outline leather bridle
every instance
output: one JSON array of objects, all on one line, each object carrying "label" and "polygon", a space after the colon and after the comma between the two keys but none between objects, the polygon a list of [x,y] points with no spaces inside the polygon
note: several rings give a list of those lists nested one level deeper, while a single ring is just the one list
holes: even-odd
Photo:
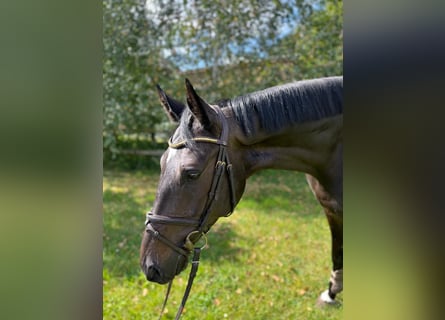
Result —
[{"label": "leather bridle", "polygon": [[[196,274],[199,263],[200,252],[203,247],[193,247],[203,235],[207,245],[207,240],[205,236],[209,229],[208,220],[211,214],[216,197],[221,185],[223,172],[227,170],[230,198],[230,212],[225,216],[229,216],[235,208],[236,201],[232,165],[228,156],[227,150],[228,132],[228,126],[226,118],[220,108],[211,106],[218,116],[221,124],[221,134],[219,139],[204,137],[197,137],[190,139],[195,142],[215,144],[219,146],[218,156],[216,161],[215,170],[207,200],[202,214],[196,219],[191,218],[173,217],[155,214],[151,212],[147,212],[145,224],[147,230],[153,237],[166,245],[179,254],[183,256],[187,259],[191,252],[195,251],[192,260],[192,265],[187,286],[180,306],[175,319],[179,319],[186,302],[192,286],[193,280]],[[168,224],[196,228],[186,236],[183,246],[179,246],[158,232],[153,226],[153,224]],[[187,140],[181,141],[174,143],[170,137],[168,144],[170,148],[179,149],[187,147]],[[173,280],[169,282],[166,296],[161,311],[160,318],[161,318],[167,301]]]}]

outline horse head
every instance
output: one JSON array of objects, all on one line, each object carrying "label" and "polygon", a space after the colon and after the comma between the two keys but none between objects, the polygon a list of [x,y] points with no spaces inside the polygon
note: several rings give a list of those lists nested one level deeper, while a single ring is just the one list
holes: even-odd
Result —
[{"label": "horse head", "polygon": [[241,196],[245,186],[246,176],[241,153],[236,152],[237,142],[232,133],[232,124],[219,106],[209,104],[197,94],[190,82],[186,79],[186,91],[187,103],[184,104],[170,97],[158,86],[158,92],[161,103],[170,119],[179,124],[169,142],[169,146],[160,159],[161,171],[157,192],[152,211],[148,213],[140,251],[140,265],[148,280],[163,284],[168,282],[186,268],[189,254],[200,238],[206,234],[219,217],[230,215]]}]

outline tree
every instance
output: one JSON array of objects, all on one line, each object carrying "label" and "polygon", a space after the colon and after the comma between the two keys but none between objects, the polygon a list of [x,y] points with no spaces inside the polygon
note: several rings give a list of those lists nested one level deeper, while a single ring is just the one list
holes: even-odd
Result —
[{"label": "tree", "polygon": [[231,97],[282,83],[308,78],[342,74],[342,1],[326,0],[224,0],[220,1],[206,0],[118,0],[120,1],[104,1],[104,147],[116,151],[116,141],[123,135],[153,135],[165,126],[166,120],[159,106],[155,86],[158,82],[171,94],[181,100],[184,93],[183,86],[184,77],[188,77],[209,101]]},{"label": "tree", "polygon": [[[230,97],[284,83],[304,79],[342,74],[343,60],[343,53],[342,46],[343,36],[342,1],[336,1],[328,0],[311,2],[306,1],[286,2],[289,7],[285,7],[284,12],[280,14],[281,20],[270,26],[269,35],[265,32],[263,38],[255,38],[255,46],[233,52],[230,62],[196,70],[187,71],[183,72],[214,100],[223,97]],[[244,36],[245,42],[251,41],[247,32]],[[226,29],[227,34],[232,30]],[[287,33],[282,30],[289,29]],[[211,42],[207,43],[211,48]],[[228,43],[225,47],[231,47]]]},{"label": "tree", "polygon": [[157,130],[156,126],[163,122],[163,115],[155,98],[155,85],[164,73],[173,74],[177,73],[177,68],[160,56],[160,48],[156,45],[157,30],[151,21],[145,17],[145,2],[134,0],[103,1],[103,39],[104,55],[103,59],[104,143],[105,148],[117,153],[117,142],[122,135],[136,134],[140,137],[151,136],[153,140]]}]

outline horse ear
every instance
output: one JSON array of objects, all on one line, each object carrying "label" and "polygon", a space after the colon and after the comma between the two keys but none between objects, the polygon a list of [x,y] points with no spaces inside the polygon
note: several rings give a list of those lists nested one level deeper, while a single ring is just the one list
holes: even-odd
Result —
[{"label": "horse ear", "polygon": [[159,85],[156,85],[157,90],[160,101],[169,118],[174,122],[178,122],[180,118],[185,107],[186,106],[182,103],[170,97],[163,91]]},{"label": "horse ear", "polygon": [[210,127],[211,123],[210,119],[211,109],[210,105],[200,97],[198,95],[189,80],[186,77],[185,81],[187,94],[187,104],[189,108],[194,115],[198,120],[204,127]]}]

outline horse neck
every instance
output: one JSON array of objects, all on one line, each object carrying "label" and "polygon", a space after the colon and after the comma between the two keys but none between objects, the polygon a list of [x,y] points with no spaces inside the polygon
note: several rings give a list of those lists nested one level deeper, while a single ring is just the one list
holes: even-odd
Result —
[{"label": "horse neck", "polygon": [[246,172],[250,175],[259,170],[272,168],[279,169],[294,170],[307,173],[319,178],[331,167],[334,159],[341,159],[342,145],[342,128],[343,116],[340,115],[328,118],[317,121],[299,124],[290,127],[284,128],[278,132],[270,133],[265,132],[258,129],[255,135],[248,137],[241,133],[241,130],[236,130],[243,155],[245,163],[247,163]]}]

